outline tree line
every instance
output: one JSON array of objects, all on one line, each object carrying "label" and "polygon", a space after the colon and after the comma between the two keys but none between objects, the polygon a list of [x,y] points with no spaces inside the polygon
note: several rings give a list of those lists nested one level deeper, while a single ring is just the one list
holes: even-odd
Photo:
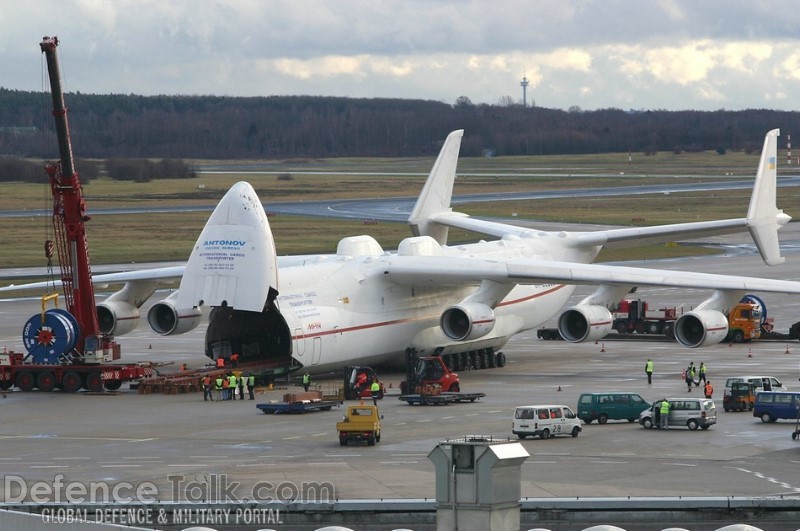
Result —
[{"label": "tree line", "polygon": [[[148,182],[159,179],[180,178],[190,178],[197,175],[190,165],[181,159],[164,159],[156,161],[145,159],[129,159],[115,158],[104,160],[96,160],[81,158],[76,158],[74,162],[76,171],[82,184],[87,184],[100,175],[104,174],[115,180],[142,182]],[[18,182],[41,183],[47,179],[42,162],[25,158],[5,156],[0,158],[0,182]]]},{"label": "tree line", "polygon": [[[72,139],[80,157],[99,159],[174,159],[289,158],[371,156],[435,156],[446,134],[455,129],[466,129],[461,148],[463,156],[479,156],[489,151],[501,156],[625,152],[759,150],[766,131],[778,127],[790,134],[800,116],[797,112],[756,109],[740,111],[684,111],[604,109],[586,112],[576,107],[564,110],[522,106],[508,102],[501,105],[474,104],[466,97],[459,97],[454,104],[433,101],[378,98],[370,99],[300,96],[242,97],[102,95],[71,93],[66,95]],[[49,96],[40,92],[19,91],[0,88],[0,156],[50,158],[57,152]]]}]

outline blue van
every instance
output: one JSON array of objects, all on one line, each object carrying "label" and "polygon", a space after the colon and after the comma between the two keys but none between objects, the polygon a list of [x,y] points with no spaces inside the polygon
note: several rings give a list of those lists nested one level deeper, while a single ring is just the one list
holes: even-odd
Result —
[{"label": "blue van", "polygon": [[800,392],[777,391],[769,392],[757,392],[753,412],[753,416],[761,418],[763,423],[774,422],[779,419],[787,419],[796,420],[800,414]]}]

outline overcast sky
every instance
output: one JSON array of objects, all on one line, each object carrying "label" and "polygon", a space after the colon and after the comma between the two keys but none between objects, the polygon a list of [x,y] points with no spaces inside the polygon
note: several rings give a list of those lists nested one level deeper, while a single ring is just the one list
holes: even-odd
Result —
[{"label": "overcast sky", "polygon": [[522,102],[521,78],[528,77],[527,102],[548,108],[705,110],[763,108],[797,111],[800,88],[800,4],[774,0],[458,0],[220,0],[3,0],[0,6],[0,88],[46,91],[39,43],[44,35],[58,35],[60,58],[67,92],[252,96],[285,95],[416,98],[452,103],[464,95],[474,103]]}]

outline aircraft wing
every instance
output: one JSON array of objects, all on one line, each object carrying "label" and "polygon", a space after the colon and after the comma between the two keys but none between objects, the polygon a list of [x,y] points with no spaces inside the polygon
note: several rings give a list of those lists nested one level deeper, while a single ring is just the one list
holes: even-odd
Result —
[{"label": "aircraft wing", "polygon": [[476,284],[486,280],[498,283],[529,284],[600,284],[626,286],[653,286],[715,290],[734,290],[752,292],[766,292],[792,294],[800,294],[800,282],[693,272],[681,272],[677,275],[676,271],[611,265],[524,259],[520,260],[496,261],[456,257],[412,257],[397,256],[385,258],[388,264],[386,272],[395,283],[406,285],[451,285]]},{"label": "aircraft wing", "polygon": [[[153,268],[104,274],[97,275],[93,275],[92,280],[94,285],[103,287],[112,284],[116,284],[141,281],[155,281],[163,285],[177,284],[180,280],[183,274],[184,266],[172,266],[160,268]],[[53,285],[53,281],[42,281],[22,284],[13,284],[6,286],[0,288],[0,293],[9,293],[33,289],[43,289]],[[60,278],[56,278],[56,284],[59,290],[61,289],[61,283]]]}]

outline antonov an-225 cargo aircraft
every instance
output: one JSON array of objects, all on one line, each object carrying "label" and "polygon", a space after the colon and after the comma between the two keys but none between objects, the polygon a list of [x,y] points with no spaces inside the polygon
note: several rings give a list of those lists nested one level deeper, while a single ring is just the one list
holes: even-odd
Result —
[{"label": "antonov an-225 cargo aircraft", "polygon": [[[205,310],[210,310],[204,351],[211,359],[237,352],[243,360],[269,360],[300,365],[312,372],[332,370],[348,364],[401,364],[408,348],[422,355],[440,354],[455,367],[492,367],[505,364],[501,349],[511,336],[546,322],[558,313],[558,328],[565,341],[578,342],[602,339],[613,327],[609,307],[636,286],[665,286],[706,289],[711,295],[675,324],[676,341],[689,348],[719,343],[728,333],[724,312],[749,292],[800,293],[800,282],[596,264],[591,264],[603,247],[631,246],[749,230],[766,264],[782,264],[777,231],[792,218],[776,208],[777,129],[767,132],[748,212],[745,218],[583,232],[549,232],[477,219],[451,211],[450,204],[463,130],[454,131],[448,136],[409,219],[413,236],[401,241],[396,252],[385,252],[374,238],[364,235],[341,239],[335,255],[278,256],[264,207],[250,184],[239,181],[223,197],[205,225],[185,266],[95,276],[95,284],[125,283],[123,288],[98,305],[102,331],[120,336],[136,327],[140,306],[162,283],[181,281],[178,291],[150,308],[147,318],[152,329],[162,335],[180,334],[197,327]],[[450,226],[487,235],[495,240],[447,247]],[[573,307],[562,309],[577,285],[598,285],[596,290]]]}]

